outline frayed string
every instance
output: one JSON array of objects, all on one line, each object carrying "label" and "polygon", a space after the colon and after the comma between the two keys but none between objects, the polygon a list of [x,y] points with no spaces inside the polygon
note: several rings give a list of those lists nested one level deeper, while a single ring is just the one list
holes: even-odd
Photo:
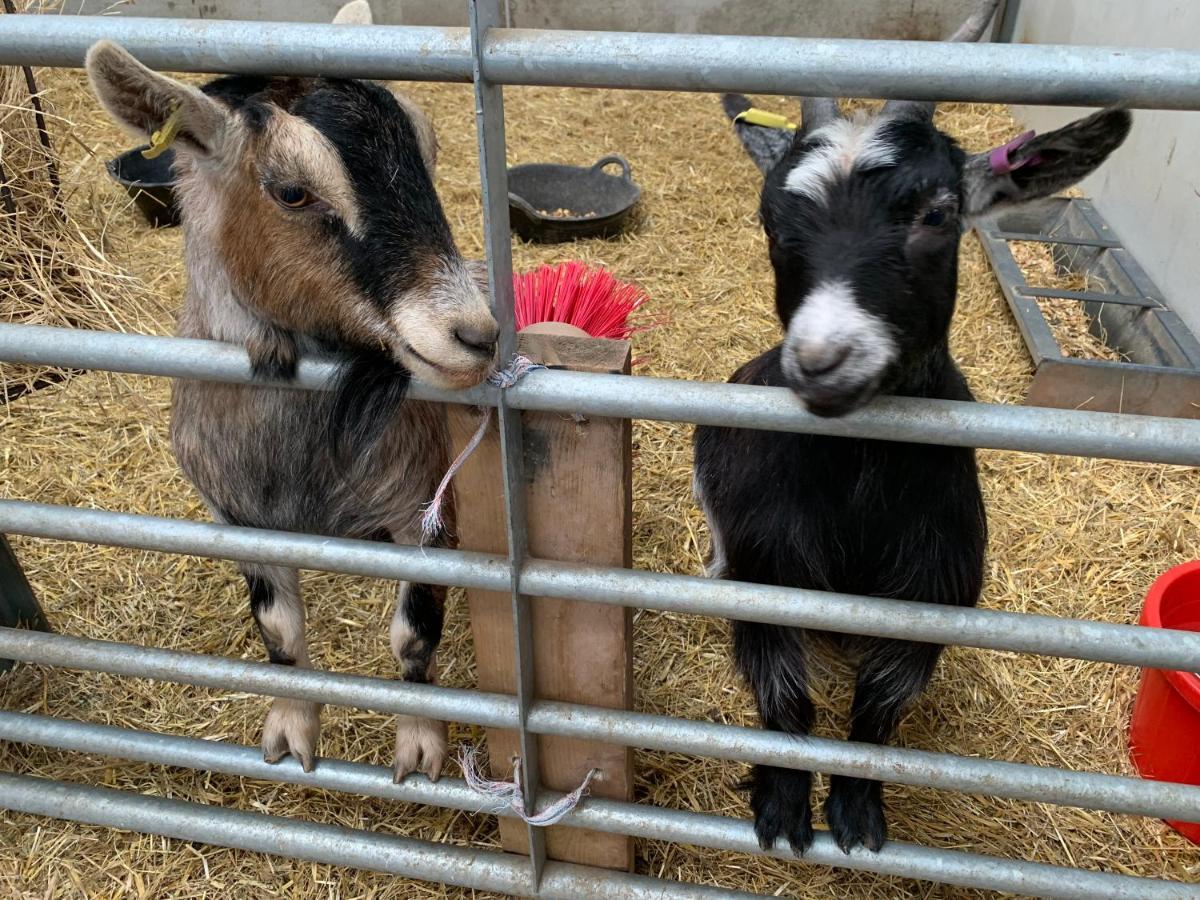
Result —
[{"label": "frayed string", "polygon": [[482,775],[478,766],[476,749],[467,745],[462,745],[459,750],[459,761],[465,781],[470,789],[484,797],[493,798],[495,803],[489,811],[496,812],[507,808],[524,821],[535,826],[543,827],[556,824],[577,806],[586,794],[592,781],[598,774],[598,769],[591,769],[578,787],[539,812],[527,813],[521,779],[520,760],[514,760],[514,781],[493,781]]},{"label": "frayed string", "polygon": [[[487,407],[473,436],[451,465],[443,477],[432,499],[423,509],[420,522],[421,532],[420,546],[424,546],[444,529],[442,510],[445,494],[453,478],[485,437],[492,419],[493,408]],[[530,371],[547,368],[517,353],[507,365],[488,376],[487,382],[503,390],[513,386]]]}]

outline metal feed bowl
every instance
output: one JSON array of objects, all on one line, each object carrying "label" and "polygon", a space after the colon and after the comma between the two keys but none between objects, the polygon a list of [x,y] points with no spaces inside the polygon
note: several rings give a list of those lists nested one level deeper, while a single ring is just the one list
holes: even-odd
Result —
[{"label": "metal feed bowl", "polygon": [[[541,163],[520,165],[508,169],[510,219],[513,230],[526,240],[550,243],[589,237],[611,237],[621,232],[640,196],[640,188],[632,181],[630,164],[621,156],[611,155],[598,160],[591,168]],[[610,165],[620,166],[621,174],[615,175],[603,171]]]}]

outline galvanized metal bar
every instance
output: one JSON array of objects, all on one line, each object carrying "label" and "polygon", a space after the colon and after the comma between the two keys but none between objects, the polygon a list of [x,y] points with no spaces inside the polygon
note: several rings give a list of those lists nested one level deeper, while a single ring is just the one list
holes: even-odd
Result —
[{"label": "galvanized metal bar", "polygon": [[[930,100],[1092,106],[1125,103],[1133,107],[1195,109],[1200,96],[1195,77],[1200,54],[1165,56],[1157,50],[1039,45],[823,39],[511,29],[498,32],[487,48],[486,74],[504,84],[576,86],[857,97],[913,97]],[[1138,70],[1148,66],[1145,83],[1139,83]]]},{"label": "galvanized metal bar", "polygon": [[[1200,633],[942,605],[531,559],[522,566],[522,589],[533,595],[770,623],[798,627],[1186,671],[1200,671]],[[406,580],[506,591],[511,581],[505,560],[477,553],[425,549],[185,521],[159,517],[0,499],[0,531],[43,537]]]},{"label": "galvanized metal bar", "polygon": [[665,896],[696,900],[747,900],[757,895],[560,863],[549,863],[539,891],[529,880],[527,863],[511,855],[219,807],[0,772],[0,807],[27,813],[217,845],[340,866],[351,866],[400,876],[519,896],[534,896],[548,900],[610,900],[661,900]]},{"label": "galvanized metal bar", "polygon": [[[515,299],[513,291],[504,112],[502,87],[489,80],[483,70],[484,45],[490,32],[504,24],[504,12],[499,0],[468,0],[486,254],[493,307],[500,329],[498,349],[501,362],[511,361],[517,349]],[[527,542],[521,411],[512,408],[503,392],[497,399],[506,517],[516,694],[518,709],[518,737],[526,813],[532,813],[540,778],[538,739],[528,730],[528,715],[534,700],[534,666],[531,599],[521,588],[521,567],[527,555]],[[539,884],[546,860],[544,829],[527,823],[526,832],[534,885]]]},{"label": "galvanized metal bar", "polygon": [[159,70],[232,74],[315,76],[470,82],[472,69],[468,29],[464,28],[369,26],[340,26],[334,29],[323,23],[207,20],[165,17],[42,15],[9,15],[0,20],[0,65],[80,67],[91,44],[107,38],[122,45],[146,65]]},{"label": "galvanized metal bar", "polygon": [[[781,388],[559,371],[535,371],[505,392],[505,401],[515,409],[564,412],[899,441],[1047,453],[1196,466],[1200,465],[1200,421],[1122,414],[897,397],[879,398],[865,409],[835,420],[809,415],[789,390]],[[246,349],[219,342],[0,323],[0,362],[89,368],[132,373],[247,384],[252,381]],[[438,390],[418,383],[412,386],[411,396],[423,400],[495,406],[499,391],[490,387],[461,391]],[[302,358],[294,388],[323,389],[337,366],[329,359]],[[989,253],[1006,244],[985,240]]]},{"label": "galvanized metal bar", "polygon": [[1107,303],[1134,306],[1150,309],[1162,309],[1162,304],[1152,298],[1085,290],[1077,291],[1042,287],[1025,284],[1016,288],[1019,293],[1032,297],[1075,300],[1080,302]]},{"label": "galvanized metal bar", "polygon": [[[323,758],[313,772],[306,772],[290,757],[275,765],[264,762],[258,748],[20,713],[0,712],[0,739],[167,766],[182,767],[378,798],[390,801],[420,803],[471,812],[489,811],[481,798],[460,779],[443,777],[435,785],[419,774],[395,784],[389,768]],[[804,862],[940,881],[965,886],[1047,896],[1086,898],[1101,897],[1147,898],[1188,896],[1189,886],[1022,861],[1001,860],[981,854],[941,850],[891,840],[880,854],[857,850],[847,857],[824,832],[819,834]],[[567,815],[564,823],[592,830],[792,860],[790,850],[761,851],[749,821],[592,797]],[[542,792],[537,805],[546,806],[563,796],[555,792]],[[510,808],[495,809],[496,815],[513,816]]]},{"label": "galvanized metal bar", "polygon": [[[486,43],[483,74],[493,83],[842,96],[889,97],[1079,106],[1119,103],[1143,108],[1200,109],[1200,52],[1189,50],[897,41],[881,41],[517,29],[496,29]],[[80,66],[89,45],[104,37],[124,44],[151,67],[169,70],[469,81],[472,70],[469,37],[464,29],[385,26],[331,28],[318,24],[77,16],[16,16],[0,20],[0,64]]]},{"label": "galvanized metal bar", "polygon": [[[948,754],[809,737],[801,741],[779,732],[548,701],[536,701],[529,713],[529,728],[533,733],[574,737],[648,749],[868,778],[917,786],[1163,818],[1188,819],[1200,808],[1200,787],[1088,772],[1078,772]],[[273,696],[283,696],[398,714],[421,713],[464,723],[516,729],[518,710],[513,697],[308,670],[288,670],[268,664],[64,636],[0,629],[0,652],[22,661]]]},{"label": "galvanized metal bar", "polygon": [[1083,456],[1200,466],[1200,420],[1172,419],[1121,414],[896,397],[879,397],[865,409],[840,418],[824,419],[806,413],[789,390],[778,388],[558,371],[533,373],[509,390],[511,404],[524,409],[559,410],[595,416],[614,416],[895,441]]},{"label": "galvanized metal bar", "polygon": [[19,661],[83,670],[276,697],[298,698],[325,704],[368,709],[392,714],[415,715],[495,727],[516,728],[517,712],[514,699],[506,695],[350,675],[236,659],[16,629],[0,628],[0,654]]},{"label": "galvanized metal bar", "polygon": [[511,577],[505,558],[479,553],[323,537],[290,532],[262,530],[168,518],[0,499],[0,519],[11,533],[240,561],[256,561],[294,568],[314,568],[348,574],[504,591]]}]

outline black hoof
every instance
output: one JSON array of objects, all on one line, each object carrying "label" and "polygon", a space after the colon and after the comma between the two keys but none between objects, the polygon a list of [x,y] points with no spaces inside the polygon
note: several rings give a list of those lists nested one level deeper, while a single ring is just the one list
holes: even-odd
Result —
[{"label": "black hoof", "polygon": [[786,838],[794,854],[801,857],[813,842],[812,814],[810,799],[810,774],[805,772],[757,766],[750,783],[751,793],[751,806],[754,814],[756,835],[761,848],[765,851],[772,850],[780,836]]},{"label": "black hoof", "polygon": [[826,818],[832,836],[839,847],[847,854],[856,846],[860,844],[872,851],[879,851],[887,838],[887,828],[882,803],[881,784],[877,781],[835,776],[831,781],[830,791],[826,804]]}]

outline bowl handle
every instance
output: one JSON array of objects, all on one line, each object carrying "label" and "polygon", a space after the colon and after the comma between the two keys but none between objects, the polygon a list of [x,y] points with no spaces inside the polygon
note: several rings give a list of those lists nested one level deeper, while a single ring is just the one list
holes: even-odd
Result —
[{"label": "bowl handle", "polygon": [[523,211],[532,218],[537,219],[545,219],[546,217],[531,205],[528,201],[516,194],[510,191],[508,195],[509,204],[517,207]]},{"label": "bowl handle", "polygon": [[618,165],[622,170],[622,178],[627,181],[631,180],[631,168],[629,162],[621,156],[613,154],[604,157],[597,161],[591,168],[593,172],[602,170],[609,165]]}]

